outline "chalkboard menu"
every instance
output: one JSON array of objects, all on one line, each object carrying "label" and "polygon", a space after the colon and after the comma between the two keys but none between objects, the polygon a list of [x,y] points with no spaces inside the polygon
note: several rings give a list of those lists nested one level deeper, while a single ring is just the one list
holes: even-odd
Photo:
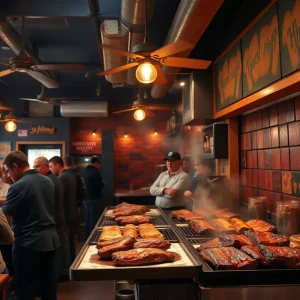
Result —
[{"label": "chalkboard menu", "polygon": [[279,14],[280,34],[281,42],[280,44],[281,48],[281,57],[282,71],[282,75],[285,76],[291,73],[300,68],[300,0],[279,0],[278,4],[280,9],[278,10]]},{"label": "chalkboard menu", "polygon": [[281,77],[280,55],[279,50],[279,32],[278,27],[277,4],[276,2],[261,19],[242,37],[243,75],[243,97],[245,97],[280,79]]},{"label": "chalkboard menu", "polygon": [[241,99],[242,97],[242,69],[241,46],[241,41],[239,41],[227,54],[216,64],[215,68],[216,96],[216,105],[217,111]]}]

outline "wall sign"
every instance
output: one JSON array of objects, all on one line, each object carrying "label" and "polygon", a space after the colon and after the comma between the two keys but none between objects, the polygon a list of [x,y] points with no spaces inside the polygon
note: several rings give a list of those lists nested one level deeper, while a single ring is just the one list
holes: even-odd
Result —
[{"label": "wall sign", "polygon": [[32,135],[43,134],[47,134],[51,135],[55,134],[56,130],[56,127],[50,127],[42,125],[37,125],[39,126],[32,127],[30,131],[31,136]]},{"label": "wall sign", "polygon": [[19,129],[17,132],[17,136],[20,137],[27,137],[28,135],[28,130],[26,129]]},{"label": "wall sign", "polygon": [[281,42],[280,44],[281,48],[282,75],[285,76],[300,68],[300,4],[300,0],[280,0],[278,4],[279,6],[279,18]]},{"label": "wall sign", "polygon": [[242,97],[242,68],[241,45],[241,40],[216,64],[215,74],[216,90],[216,105],[217,111],[241,99]]},{"label": "wall sign", "polygon": [[242,39],[243,61],[243,97],[245,97],[272,83],[281,78],[280,70],[279,41],[278,19],[277,12],[277,4],[274,4],[270,9],[245,35]]},{"label": "wall sign", "polygon": [[71,143],[71,147],[70,152],[74,154],[95,154],[100,153],[100,141],[74,141]]}]

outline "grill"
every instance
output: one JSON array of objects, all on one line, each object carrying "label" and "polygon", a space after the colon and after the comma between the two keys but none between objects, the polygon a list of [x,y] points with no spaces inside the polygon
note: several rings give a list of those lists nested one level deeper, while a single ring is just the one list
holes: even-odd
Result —
[{"label": "grill", "polygon": [[[157,228],[163,235],[165,240],[167,240],[170,242],[178,242],[178,239],[171,228]],[[97,229],[93,235],[90,241],[90,244],[97,244],[98,241],[101,233],[102,231],[102,229]]]},{"label": "grill", "polygon": [[[151,221],[152,224],[158,226],[163,226],[168,225],[167,223],[162,216],[151,216],[152,220]],[[100,227],[104,226],[119,225],[113,219],[105,215],[102,221],[98,226]]]},{"label": "grill", "polygon": [[170,216],[174,223],[179,224],[187,224],[187,222],[178,220],[179,219]]},{"label": "grill", "polygon": [[191,243],[193,245],[202,244],[212,239],[210,238],[201,238],[199,239],[188,239],[189,243]]},{"label": "grill", "polygon": [[200,234],[195,232],[191,227],[187,226],[178,226],[177,228],[183,233],[185,237],[190,238],[194,237],[201,238],[213,238],[214,236],[210,234]]}]

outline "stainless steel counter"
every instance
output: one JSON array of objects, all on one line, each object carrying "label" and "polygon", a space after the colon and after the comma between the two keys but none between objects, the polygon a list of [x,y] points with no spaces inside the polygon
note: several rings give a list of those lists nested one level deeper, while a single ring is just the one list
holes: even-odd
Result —
[{"label": "stainless steel counter", "polygon": [[151,196],[150,192],[149,190],[139,189],[135,189],[129,190],[131,189],[119,189],[115,191],[114,196],[117,197],[138,197]]}]

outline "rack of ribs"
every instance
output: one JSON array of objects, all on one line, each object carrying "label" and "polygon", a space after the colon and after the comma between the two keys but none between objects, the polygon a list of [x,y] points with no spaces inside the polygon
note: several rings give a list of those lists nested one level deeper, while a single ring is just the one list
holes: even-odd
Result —
[{"label": "rack of ribs", "polygon": [[130,204],[126,202],[122,202],[122,203],[117,205],[113,211],[114,213],[118,211],[122,211],[126,209],[138,209],[144,212],[145,214],[145,212],[149,212],[150,210],[150,208],[146,206],[142,205]]},{"label": "rack of ribs", "polygon": [[215,229],[211,224],[204,220],[196,219],[194,219],[190,221],[189,226],[197,233],[202,234],[206,234],[211,235],[215,234]]},{"label": "rack of ribs", "polygon": [[228,234],[230,235],[222,234],[219,237],[220,240],[225,247],[231,246],[236,248],[240,248],[243,246],[249,245],[253,245],[253,243],[249,238],[244,235]]},{"label": "rack of ribs", "polygon": [[205,249],[200,252],[200,257],[212,265],[219,270],[252,270],[256,269],[256,261],[241,251],[232,247],[223,247],[219,248],[215,248]]},{"label": "rack of ribs", "polygon": [[215,238],[213,239],[201,244],[196,250],[200,251],[206,249],[214,248],[218,248],[223,247],[223,245],[219,238]]},{"label": "rack of ribs", "polygon": [[133,237],[133,238],[137,239],[138,237],[137,229],[136,229],[135,225],[131,224],[126,224],[124,227],[123,231],[123,235],[124,237],[129,236]]},{"label": "rack of ribs", "polygon": [[248,231],[244,234],[252,240],[254,244],[260,244],[270,246],[289,246],[290,242],[288,238],[286,236],[278,234],[275,234],[271,232],[254,232]]},{"label": "rack of ribs", "polygon": [[231,218],[229,221],[235,228],[239,233],[242,233],[249,230],[252,230],[252,228],[246,223],[242,220],[238,218]]},{"label": "rack of ribs", "polygon": [[134,247],[135,248],[155,248],[159,249],[166,250],[170,248],[171,244],[170,242],[162,239],[152,238],[144,238],[146,239],[142,239],[135,242]]},{"label": "rack of ribs", "polygon": [[224,211],[222,212],[215,212],[214,215],[217,219],[224,219],[228,220],[232,218],[238,218],[238,215],[232,212],[228,211]]},{"label": "rack of ribs", "polygon": [[173,253],[163,250],[159,249],[147,248],[139,248],[137,249],[132,249],[132,250],[116,252],[112,254],[112,258],[114,265],[119,266],[135,266],[142,265],[155,264],[169,262],[173,261],[175,259],[175,255]]},{"label": "rack of ribs", "polygon": [[265,221],[257,219],[253,219],[246,222],[254,231],[265,232],[271,232],[275,233],[277,232],[277,228],[274,226]]},{"label": "rack of ribs", "polygon": [[164,239],[164,238],[163,234],[159,231],[158,230],[154,225],[149,223],[144,223],[146,224],[140,224],[138,227],[138,231],[141,238],[155,238]]},{"label": "rack of ribs", "polygon": [[196,208],[198,209],[195,209],[192,211],[196,216],[201,218],[208,219],[212,216],[212,213],[208,211],[202,209]]},{"label": "rack of ribs", "polygon": [[125,237],[117,241],[116,238],[114,243],[109,243],[111,244],[103,246],[98,250],[98,254],[100,258],[101,259],[110,259],[112,254],[115,252],[128,250],[133,248],[134,242],[135,244],[135,239],[131,237]]},{"label": "rack of ribs", "polygon": [[147,223],[151,222],[151,218],[150,216],[140,215],[132,215],[130,216],[122,216],[115,218],[115,221],[120,225],[133,224],[137,225],[140,224]]},{"label": "rack of ribs", "polygon": [[123,216],[140,215],[144,215],[145,213],[143,209],[137,208],[124,208],[123,210],[119,210],[113,213],[114,214],[110,216],[115,219],[116,218]]},{"label": "rack of ribs", "polygon": [[99,241],[104,241],[111,240],[117,238],[121,238],[122,236],[121,230],[119,226],[104,226],[102,229],[101,235],[100,236]]},{"label": "rack of ribs", "polygon": [[253,245],[246,245],[241,248],[241,251],[248,255],[249,256],[257,261],[258,265],[263,266],[268,266],[270,263],[258,249],[257,246]]},{"label": "rack of ribs", "polygon": [[197,218],[201,218],[190,211],[183,209],[179,209],[181,210],[177,210],[173,211],[170,213],[171,217],[178,219],[180,221],[185,221],[187,222],[191,220]]},{"label": "rack of ribs", "polygon": [[214,220],[210,220],[210,224],[214,227],[217,232],[222,233],[228,234],[232,233],[236,234],[238,232],[235,229],[227,220],[223,219],[212,219]]}]

